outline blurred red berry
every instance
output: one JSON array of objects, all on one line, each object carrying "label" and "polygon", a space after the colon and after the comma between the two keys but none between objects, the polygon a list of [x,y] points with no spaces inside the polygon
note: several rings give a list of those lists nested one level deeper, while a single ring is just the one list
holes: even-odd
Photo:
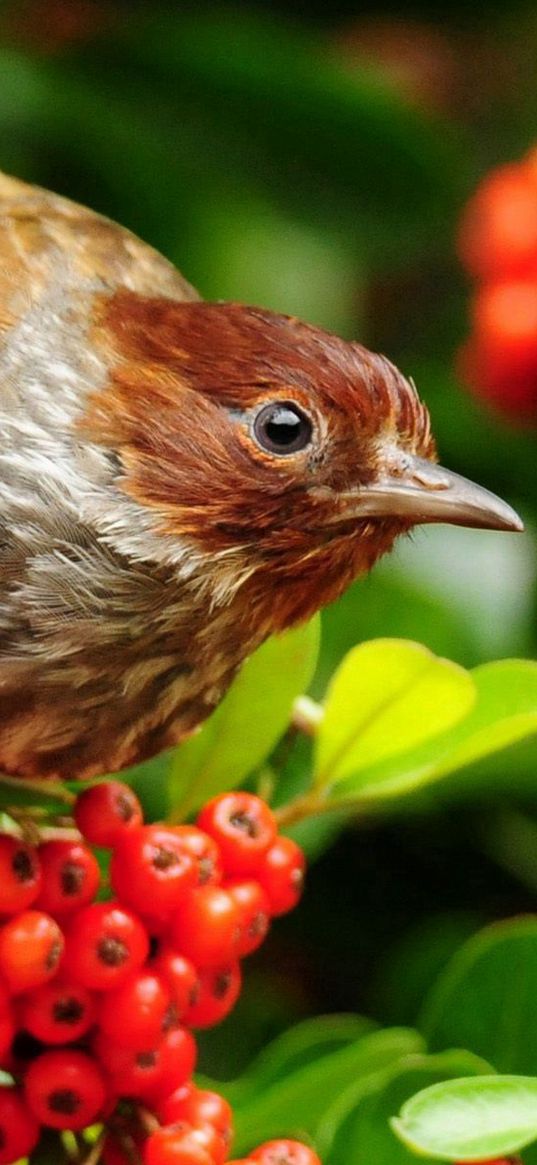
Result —
[{"label": "blurred red berry", "polygon": [[5,986],[0,983],[0,1065],[5,1064],[11,1050],[11,1046],[16,1033],[15,1017],[10,997]]},{"label": "blurred red berry", "polygon": [[238,880],[227,883],[224,888],[229,892],[239,908],[239,927],[240,933],[238,942],[236,946],[236,956],[241,958],[253,952],[262,944],[269,930],[271,909],[269,899],[265,891],[256,879]]},{"label": "blurred red berry", "polygon": [[22,1158],[26,1158],[36,1146],[39,1138],[40,1130],[39,1124],[30,1110],[20,1090],[14,1087],[0,1086],[0,1165],[10,1165]]},{"label": "blurred red berry", "polygon": [[94,996],[85,988],[80,985],[63,981],[54,981],[33,990],[21,998],[19,1014],[20,1026],[43,1043],[55,1045],[73,1042],[81,1038],[92,1026],[96,1017],[96,1007]]},{"label": "blurred red berry", "polygon": [[77,798],[74,814],[76,824],[83,835],[91,844],[104,847],[113,847],[124,834],[143,824],[142,807],[136,795],[128,785],[119,781],[106,781],[84,790]]},{"label": "blurred red berry", "polygon": [[198,989],[198,973],[193,963],[189,959],[170,948],[163,947],[151,963],[152,968],[166,983],[170,991],[173,1004],[180,1019],[187,1009],[196,1000]]},{"label": "blurred red berry", "polygon": [[0,972],[12,994],[19,994],[39,986],[55,976],[59,967],[64,949],[64,937],[57,923],[48,914],[33,910],[24,912],[13,917],[0,929]]},{"label": "blurred red berry", "polygon": [[158,1047],[158,1051],[161,1068],[161,1074],[155,1081],[150,1091],[151,1099],[160,1101],[188,1081],[195,1069],[197,1057],[197,1044],[191,1032],[184,1027],[178,1026],[168,1031],[162,1038]]},{"label": "blurred red berry", "polygon": [[144,1150],[144,1165],[220,1165],[210,1150],[217,1135],[209,1128],[196,1128],[184,1122],[173,1125],[160,1127],[147,1139]]},{"label": "blurred red berry", "polygon": [[197,966],[213,966],[223,963],[236,956],[238,943],[240,936],[240,912],[238,904],[230,893],[221,886],[206,885],[191,891],[174,915],[170,930],[171,943],[179,951],[187,956]]},{"label": "blurred red berry", "polygon": [[3,834],[0,838],[0,913],[12,914],[26,909],[33,904],[40,890],[42,875],[38,854],[35,848],[9,835]]},{"label": "blurred red berry", "polygon": [[265,855],[257,875],[260,883],[267,895],[270,905],[270,910],[273,915],[281,915],[293,909],[300,899],[304,887],[305,859],[302,849],[291,839],[280,834]]},{"label": "blurred red berry", "polygon": [[312,1149],[298,1141],[286,1139],[279,1139],[264,1143],[250,1153],[251,1159],[261,1165],[321,1165],[320,1159]]},{"label": "blurred red berry", "polygon": [[201,886],[207,884],[218,884],[222,879],[222,867],[219,847],[212,837],[196,826],[188,825],[178,825],[173,829],[180,839],[183,847],[193,858],[197,867],[197,884]]},{"label": "blurred red berry", "polygon": [[95,1061],[86,1054],[75,1049],[63,1049],[45,1052],[33,1061],[27,1071],[24,1082],[24,1089],[27,1102],[37,1120],[48,1127],[60,1129],[80,1130],[94,1123],[105,1103],[106,1093],[102,1075]]},{"label": "blurred red berry", "polygon": [[170,993],[165,983],[159,976],[144,968],[134,973],[120,986],[104,994],[99,1010],[99,1025],[105,1035],[127,1047],[137,1049],[154,1046],[162,1036],[164,1019],[171,1000]]},{"label": "blurred red berry", "polygon": [[178,1121],[185,1121],[194,1126],[202,1124],[209,1124],[213,1126],[221,1138],[225,1149],[229,1148],[233,1131],[233,1119],[231,1107],[224,1097],[213,1091],[198,1088],[192,1083],[184,1085],[167,1098],[161,1107],[159,1114],[163,1124],[172,1124]]},{"label": "blurred red berry", "polygon": [[277,829],[275,819],[269,807],[261,798],[243,791],[234,791],[218,796],[206,804],[198,816],[197,823],[200,828],[214,838],[219,847],[225,874],[232,877],[255,876],[262,858],[275,838]]},{"label": "blurred red berry", "polygon": [[201,970],[199,974],[199,991],[197,1000],[186,1013],[184,1019],[185,1024],[197,1028],[205,1028],[215,1025],[223,1020],[230,1012],[234,1006],[239,996],[241,987],[241,972],[240,965],[237,960],[220,967]]},{"label": "blurred red berry", "polygon": [[155,1046],[142,1049],[132,1049],[112,1040],[101,1031],[97,1030],[92,1042],[93,1051],[100,1062],[111,1089],[116,1095],[144,1100],[151,1103],[154,1098],[163,1097],[173,1091],[189,1077],[195,1064],[196,1046],[192,1034],[182,1029],[176,1029],[162,1038]]},{"label": "blurred red berry", "polygon": [[115,848],[110,868],[110,880],[115,891],[122,901],[144,915],[167,920],[180,904],[187,893],[196,883],[198,874],[195,862],[175,830],[159,825],[146,825],[133,830],[122,837]]},{"label": "blurred red berry", "polygon": [[39,855],[43,876],[41,888],[36,904],[41,909],[54,915],[76,910],[92,901],[99,885],[100,877],[99,865],[91,850],[84,844],[68,841],[52,841],[39,846]]},{"label": "blurred red berry", "polygon": [[534,275],[537,271],[537,174],[530,164],[523,162],[500,167],[485,177],[467,205],[460,224],[458,249],[461,260],[471,275],[479,279],[507,278]]},{"label": "blurred red berry", "polygon": [[70,922],[66,937],[65,970],[75,981],[90,989],[99,990],[110,990],[122,983],[145,962],[149,949],[149,940],[146,930],[136,915],[117,902],[95,903],[80,910]]}]

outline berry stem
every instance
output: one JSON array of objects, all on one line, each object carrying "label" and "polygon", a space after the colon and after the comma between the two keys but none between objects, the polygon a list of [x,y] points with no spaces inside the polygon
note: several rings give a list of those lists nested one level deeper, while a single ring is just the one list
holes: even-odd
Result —
[{"label": "berry stem", "polygon": [[107,1134],[106,1128],[103,1128],[90,1150],[86,1157],[83,1158],[81,1165],[97,1165],[101,1160],[103,1150]]},{"label": "berry stem", "polygon": [[324,708],[305,694],[296,698],[293,706],[292,715],[292,723],[294,727],[308,736],[313,737],[317,734],[318,728],[324,717]]},{"label": "berry stem", "polygon": [[286,828],[312,816],[318,816],[329,813],[339,813],[343,815],[352,808],[354,814],[356,814],[357,806],[355,801],[350,802],[340,801],[334,802],[326,799],[326,795],[315,789],[302,794],[273,811],[279,829]]}]

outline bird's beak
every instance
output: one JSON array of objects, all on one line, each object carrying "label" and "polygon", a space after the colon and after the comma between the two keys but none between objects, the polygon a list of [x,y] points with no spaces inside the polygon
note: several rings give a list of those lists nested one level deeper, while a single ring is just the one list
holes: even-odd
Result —
[{"label": "bird's beak", "polygon": [[[400,517],[409,519],[413,524],[432,523],[447,523],[470,527],[507,531],[523,531],[523,523],[515,511],[497,496],[467,479],[432,462],[406,453],[401,453],[393,457],[385,475],[353,492],[353,514],[356,518],[369,517]],[[344,503],[350,503],[352,495],[346,494]]]}]

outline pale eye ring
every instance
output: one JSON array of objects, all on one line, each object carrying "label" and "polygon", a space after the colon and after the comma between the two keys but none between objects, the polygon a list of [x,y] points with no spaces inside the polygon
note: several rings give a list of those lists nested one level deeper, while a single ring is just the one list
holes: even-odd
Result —
[{"label": "pale eye ring", "polygon": [[307,414],[293,401],[273,401],[261,407],[253,422],[253,434],[260,448],[267,452],[281,456],[293,454],[302,450],[311,443],[313,432],[313,425]]}]

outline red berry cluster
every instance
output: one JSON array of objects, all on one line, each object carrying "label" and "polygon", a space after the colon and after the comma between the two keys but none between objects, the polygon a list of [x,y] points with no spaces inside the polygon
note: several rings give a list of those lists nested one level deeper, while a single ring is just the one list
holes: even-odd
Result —
[{"label": "red berry cluster", "polygon": [[[77,799],[74,816],[80,835],[32,846],[14,835],[0,834],[0,1067],[12,1074],[13,1086],[0,1088],[0,1165],[7,1165],[29,1154],[37,1144],[41,1127],[78,1131],[103,1118],[111,1130],[102,1159],[109,1165],[142,1160],[149,1165],[219,1165],[226,1160],[231,1136],[231,1112],[222,1097],[196,1089],[191,1080],[197,1047],[191,1029],[211,1026],[226,1017],[236,1001],[241,987],[240,960],[261,945],[273,916],[289,911],[301,897],[305,857],[294,842],[278,834],[272,811],[260,798],[241,791],[218,796],[201,811],[196,825],[144,824],[141,807],[129,786],[109,781],[85,790]],[[265,1145],[253,1153],[252,1160],[271,1165],[317,1165],[317,1158],[306,1148],[287,1141],[287,1156],[274,1157]],[[109,876],[112,899],[89,844],[112,849]],[[117,1103],[128,1101],[130,1123],[117,1128]],[[140,1125],[137,1105],[154,1118],[155,1129]]]},{"label": "red berry cluster", "polygon": [[470,275],[478,281],[472,307],[472,335],[461,351],[460,362],[463,377],[475,392],[509,415],[527,420],[537,421],[537,150],[518,162],[497,168],[485,178],[468,204],[462,219],[459,236],[459,255]]}]

